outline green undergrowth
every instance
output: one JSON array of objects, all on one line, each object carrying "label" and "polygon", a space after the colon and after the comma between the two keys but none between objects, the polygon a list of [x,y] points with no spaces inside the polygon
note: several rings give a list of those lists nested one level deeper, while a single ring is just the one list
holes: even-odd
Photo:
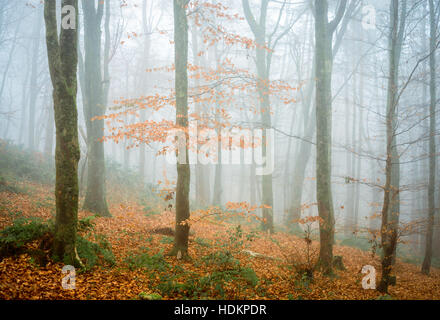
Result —
[{"label": "green undergrowth", "polygon": [[[45,221],[39,218],[33,217],[29,218],[18,215],[13,221],[12,225],[7,227],[0,231],[0,260],[6,257],[12,256],[16,256],[23,253],[28,253],[34,261],[41,265],[45,265],[50,259],[50,251],[52,246],[54,229],[54,223],[52,219]],[[77,247],[78,254],[84,265],[84,271],[89,270],[98,265],[111,266],[115,265],[115,259],[110,244],[104,236],[95,232],[94,225],[92,216],[79,220],[78,226]],[[31,245],[34,241],[38,241],[37,248]]]}]

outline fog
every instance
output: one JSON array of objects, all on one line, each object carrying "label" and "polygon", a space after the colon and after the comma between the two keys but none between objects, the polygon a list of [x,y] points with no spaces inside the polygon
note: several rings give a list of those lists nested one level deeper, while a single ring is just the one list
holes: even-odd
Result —
[{"label": "fog", "polygon": [[[252,0],[190,1],[186,9],[188,24],[188,62],[187,115],[190,129],[189,194],[190,212],[213,207],[228,209],[232,204],[245,202],[254,207],[253,212],[266,221],[273,218],[273,226],[262,227],[265,231],[297,230],[299,219],[318,216],[325,219],[334,214],[335,243],[351,237],[378,239],[384,226],[383,211],[387,200],[390,207],[389,219],[397,223],[392,229],[397,235],[398,255],[415,258],[420,263],[426,255],[427,241],[432,241],[431,256],[440,259],[439,187],[437,96],[439,3],[419,0],[398,1],[397,16],[392,14],[392,1],[367,0],[328,1],[328,20],[319,28],[320,9],[314,1]],[[133,181],[143,188],[175,190],[178,177],[173,149],[176,100],[182,87],[176,88],[175,31],[173,1],[145,0],[106,0],[100,11],[96,1],[79,1],[76,25],[78,39],[77,102],[80,157],[78,165],[80,208],[90,192],[103,192],[104,202],[113,199],[103,186],[113,170],[121,170],[120,190]],[[35,0],[0,1],[0,138],[4,144],[16,145],[36,157],[54,159],[56,140],[54,116],[53,87],[49,70],[43,3]],[[94,150],[94,143],[104,147],[102,158]],[[89,207],[99,214],[108,204]],[[60,25],[61,2],[57,1],[57,18]],[[321,250],[324,239],[325,228],[321,227]],[[90,170],[90,158],[97,161]],[[328,43],[317,42],[320,36]]]}]

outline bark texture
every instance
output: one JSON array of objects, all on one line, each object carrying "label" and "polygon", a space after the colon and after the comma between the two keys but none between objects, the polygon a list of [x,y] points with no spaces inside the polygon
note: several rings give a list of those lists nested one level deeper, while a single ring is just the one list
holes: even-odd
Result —
[{"label": "bark texture", "polygon": [[184,258],[188,256],[188,245],[189,225],[184,222],[190,217],[189,204],[190,168],[188,158],[188,150],[186,142],[188,141],[188,78],[187,71],[188,49],[188,26],[186,12],[187,0],[174,0],[174,30],[175,52],[175,78],[176,100],[176,122],[178,126],[184,129],[186,138],[184,149],[179,151],[185,151],[185,163],[177,162],[177,172],[178,176],[176,190],[176,221],[174,246],[170,254],[175,255],[180,258]]},{"label": "bark texture", "polygon": [[[57,33],[56,0],[46,0],[44,4],[44,14],[46,29],[46,41],[50,74],[53,86],[54,114],[56,129],[56,184],[55,188],[56,210],[55,230],[53,246],[53,256],[55,260],[60,260],[67,264],[82,266],[76,251],[76,237],[78,214],[78,163],[80,156],[78,137],[77,114],[76,98],[77,90],[77,29],[61,29],[59,39]],[[62,6],[69,5],[75,8],[77,18],[78,0],[62,0]]]},{"label": "bark texture", "polygon": [[334,32],[345,11],[346,1],[341,1],[336,16],[332,22],[328,22],[328,4],[326,0],[315,0],[315,39],[316,61],[316,146],[317,150],[316,155],[316,178],[317,192],[318,212],[321,219],[320,226],[320,241],[319,264],[325,274],[331,274],[333,262],[334,226],[335,222],[332,196],[331,181],[331,171],[332,101],[331,81],[333,61],[332,50],[332,40]]}]

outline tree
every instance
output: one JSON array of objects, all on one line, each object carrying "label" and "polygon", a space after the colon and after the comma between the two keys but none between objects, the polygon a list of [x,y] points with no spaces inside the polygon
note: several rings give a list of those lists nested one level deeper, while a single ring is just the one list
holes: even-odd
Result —
[{"label": "tree", "polygon": [[30,80],[30,96],[29,105],[28,144],[30,150],[35,150],[35,111],[38,93],[39,93],[38,82],[38,75],[40,39],[41,29],[41,20],[40,13],[38,10],[36,13],[36,24],[35,29],[33,33],[33,38],[32,51],[33,53]]},{"label": "tree", "polygon": [[[306,170],[309,162],[313,144],[311,141],[316,129],[316,103],[313,103],[313,94],[315,90],[316,61],[316,53],[315,51],[310,69],[310,76],[304,91],[304,96],[302,100],[302,104],[303,114],[302,118],[304,130],[304,138],[300,140],[300,144],[296,153],[295,160],[295,164],[293,176],[293,181],[288,181],[292,186],[292,196],[290,206],[288,212],[287,220],[292,230],[298,230],[299,226],[297,222],[301,217],[302,206],[301,205]],[[344,17],[341,22],[332,50],[332,59],[335,58],[339,50],[349,22],[359,5],[359,1],[353,0],[350,4]]]},{"label": "tree", "polygon": [[317,192],[318,212],[321,219],[320,226],[320,244],[319,263],[325,274],[331,274],[333,261],[334,225],[335,224],[331,185],[331,167],[332,99],[331,83],[333,59],[332,52],[332,44],[333,34],[344,14],[347,2],[346,0],[342,0],[339,5],[335,18],[330,23],[328,20],[328,5],[327,0],[316,0],[314,5],[315,13],[315,46],[316,80],[316,146],[317,150],[316,157],[316,178]]},{"label": "tree", "polygon": [[[101,67],[101,24],[104,11],[104,1],[98,1],[97,9],[95,6],[95,1],[83,0],[82,3],[84,14],[84,23],[85,27],[84,34],[85,51],[84,66],[84,111],[87,134],[87,162],[88,166],[87,175],[87,189],[83,208],[103,216],[110,216],[106,200],[105,173],[104,144],[100,142],[100,138],[103,136],[104,120],[91,120],[95,117],[105,114],[106,105],[105,86],[105,82],[102,76]],[[109,8],[109,0],[106,0],[106,7]],[[104,54],[108,58],[108,52]],[[106,14],[107,21],[109,14]],[[107,51],[110,48],[106,46]]]},{"label": "tree", "polygon": [[[210,199],[209,190],[209,177],[210,175],[209,166],[198,163],[195,165],[196,191],[196,199],[197,203],[203,206],[207,205]],[[193,63],[196,65],[200,65],[199,48],[199,32],[197,24],[193,22],[191,31],[192,41],[192,45]],[[200,103],[195,103],[195,109],[197,114],[203,117],[203,113],[202,107]],[[200,80],[195,78],[195,86],[198,87],[200,86]],[[197,121],[197,132],[201,131],[200,121]],[[220,204],[220,200],[218,197],[218,204]],[[197,147],[199,151],[199,146],[197,146]]]},{"label": "tree", "polygon": [[[76,239],[78,216],[78,163],[80,156],[78,136],[76,96],[77,92],[77,49],[78,37],[76,28],[62,28],[58,39],[56,11],[56,0],[47,0],[44,4],[44,17],[46,28],[46,42],[50,75],[53,87],[54,114],[56,129],[56,152],[55,156],[56,168],[56,183],[55,187],[56,213],[53,248],[53,257],[57,260],[61,260],[65,263],[77,266],[82,266],[76,250]],[[62,0],[62,7],[71,6],[74,10],[71,14],[77,20],[78,0]]]},{"label": "tree", "polygon": [[430,58],[429,62],[430,74],[430,98],[429,117],[430,121],[429,140],[429,174],[428,197],[428,215],[426,239],[425,255],[422,267],[422,273],[429,274],[431,265],[433,239],[435,208],[435,182],[436,162],[435,158],[436,150],[435,140],[436,124],[436,118],[435,114],[436,104],[436,58],[435,54],[437,34],[437,24],[434,4],[433,0],[429,0],[430,32]]},{"label": "tree", "polygon": [[188,244],[189,226],[186,220],[190,218],[189,203],[190,169],[188,155],[188,148],[186,142],[189,140],[188,135],[188,78],[187,70],[188,58],[188,26],[186,10],[189,0],[174,0],[173,4],[174,8],[174,18],[175,66],[175,81],[176,103],[176,124],[185,131],[185,144],[183,148],[179,148],[178,152],[185,152],[185,161],[177,160],[177,171],[176,200],[176,218],[174,246],[169,255],[176,255],[183,258],[188,257]]},{"label": "tree", "polygon": [[[272,127],[270,100],[270,92],[269,81],[272,53],[278,41],[286,34],[290,27],[285,30],[271,43],[272,38],[277,30],[279,25],[281,16],[283,12],[286,3],[285,0],[279,12],[277,23],[266,44],[266,28],[267,12],[269,0],[261,0],[260,11],[260,15],[258,22],[251,11],[248,0],[242,0],[243,9],[247,21],[255,38],[256,46],[256,64],[258,80],[257,85],[260,102],[261,121],[264,128],[267,129]],[[265,174],[262,178],[263,216],[263,229],[273,233],[273,197],[272,174]],[[267,138],[265,131],[262,138],[262,157],[268,159],[272,156],[269,149],[266,148],[267,144],[266,142]]]},{"label": "tree", "polygon": [[399,217],[400,212],[399,199],[399,187],[400,181],[399,156],[397,148],[396,130],[397,124],[398,84],[399,63],[401,54],[402,45],[406,16],[406,0],[402,1],[402,7],[399,15],[399,4],[397,0],[392,0],[390,6],[390,17],[389,50],[389,69],[387,95],[386,118],[386,155],[384,197],[382,210],[381,239],[381,243],[383,251],[382,262],[382,277],[378,289],[381,292],[388,292],[388,287],[393,281],[391,274],[393,262],[397,245]]}]

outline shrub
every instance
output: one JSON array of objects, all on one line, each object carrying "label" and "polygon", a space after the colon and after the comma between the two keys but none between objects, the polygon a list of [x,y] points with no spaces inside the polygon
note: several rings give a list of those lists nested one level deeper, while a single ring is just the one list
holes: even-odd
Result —
[{"label": "shrub", "polygon": [[21,252],[21,251],[27,243],[34,241],[43,237],[44,234],[50,232],[49,225],[36,218],[28,218],[20,217],[14,220],[13,225],[6,228],[0,232],[0,259],[4,258],[4,257],[17,254]]},{"label": "shrub", "polygon": [[[0,259],[5,257],[19,254],[25,252],[33,256],[37,255],[37,259],[44,264],[49,260],[46,258],[48,251],[50,251],[53,238],[54,223],[53,220],[43,221],[37,218],[29,218],[19,217],[13,221],[13,225],[0,231]],[[103,264],[114,265],[115,259],[110,244],[103,235],[89,233],[88,237],[94,237],[94,242],[89,241],[84,236],[77,235],[77,248],[78,254],[85,263],[86,269],[90,269],[97,264]],[[25,248],[27,244],[36,240],[40,240],[39,250]],[[90,222],[91,219],[84,220]],[[88,226],[93,230],[93,227]]]}]

